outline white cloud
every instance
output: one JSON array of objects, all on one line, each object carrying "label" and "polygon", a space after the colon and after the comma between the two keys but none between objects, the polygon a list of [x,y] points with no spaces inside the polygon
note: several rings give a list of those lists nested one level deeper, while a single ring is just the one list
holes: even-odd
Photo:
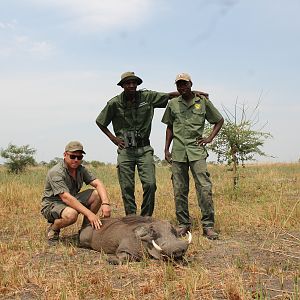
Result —
[{"label": "white cloud", "polygon": [[5,39],[0,40],[0,56],[5,57],[20,55],[28,55],[33,56],[36,58],[43,59],[50,56],[54,55],[56,51],[56,47],[51,42],[47,41],[37,41],[32,39],[26,35],[13,35],[5,38]]},{"label": "white cloud", "polygon": [[39,58],[45,58],[50,56],[54,54],[55,52],[55,47],[51,42],[47,41],[35,41],[30,38],[31,37],[25,36],[16,36],[13,43],[15,47],[13,47],[16,51],[20,52],[24,52],[30,55],[32,55]]},{"label": "white cloud", "polygon": [[59,9],[63,14],[68,16],[68,20],[69,25],[78,30],[101,31],[114,28],[121,26],[125,29],[136,26],[145,20],[149,14],[150,8],[155,5],[155,0],[97,0],[46,0],[42,1],[38,0],[30,0],[30,2],[36,4],[34,5],[51,7]]},{"label": "white cloud", "polygon": [[55,47],[48,41],[37,41],[39,42],[33,41],[35,42],[31,42],[28,52],[41,58],[44,58],[53,55],[55,51]]},{"label": "white cloud", "polygon": [[15,20],[13,20],[9,22],[0,22],[0,28],[1,30],[10,29],[8,30],[14,29],[17,24],[17,21]]},{"label": "white cloud", "polygon": [[55,54],[56,48],[52,42],[44,40],[34,40],[29,36],[25,34],[20,34],[23,30],[16,20],[14,19],[8,22],[7,22],[0,21],[0,30],[2,33],[0,36],[0,58],[2,57],[6,58],[7,57],[19,55],[32,55],[38,58],[44,58]]}]

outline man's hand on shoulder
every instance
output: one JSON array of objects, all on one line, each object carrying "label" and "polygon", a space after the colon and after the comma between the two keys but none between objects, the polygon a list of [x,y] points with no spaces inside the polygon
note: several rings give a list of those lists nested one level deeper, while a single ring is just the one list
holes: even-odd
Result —
[{"label": "man's hand on shoulder", "polygon": [[209,98],[209,94],[201,91],[193,91],[194,94],[198,97],[205,96],[203,97]]}]

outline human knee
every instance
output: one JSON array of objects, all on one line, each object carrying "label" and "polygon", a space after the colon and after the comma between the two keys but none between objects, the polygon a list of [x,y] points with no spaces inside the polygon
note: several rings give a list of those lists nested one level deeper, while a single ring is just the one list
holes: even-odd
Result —
[{"label": "human knee", "polygon": [[78,213],[75,209],[68,207],[66,208],[65,208],[62,214],[62,218],[69,224],[72,224],[76,222],[78,217]]}]

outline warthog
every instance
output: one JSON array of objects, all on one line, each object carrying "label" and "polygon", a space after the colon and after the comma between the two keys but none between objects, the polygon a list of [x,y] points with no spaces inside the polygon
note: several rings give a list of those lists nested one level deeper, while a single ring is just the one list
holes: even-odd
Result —
[{"label": "warthog", "polygon": [[90,226],[81,229],[79,237],[81,246],[84,247],[110,254],[108,261],[113,264],[118,264],[127,261],[138,261],[147,253],[152,257],[156,259],[171,258],[175,260],[181,259],[187,250],[188,246],[192,239],[190,232],[187,240],[183,240],[179,238],[176,230],[169,222],[161,220],[157,220],[150,217],[132,216],[127,216],[122,218],[109,218],[101,220],[103,224],[99,230],[95,230]]}]

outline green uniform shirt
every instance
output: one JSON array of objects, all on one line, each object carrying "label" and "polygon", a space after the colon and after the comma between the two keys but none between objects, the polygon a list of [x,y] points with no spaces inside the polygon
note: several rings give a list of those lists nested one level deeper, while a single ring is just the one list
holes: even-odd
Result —
[{"label": "green uniform shirt", "polygon": [[97,178],[89,172],[84,166],[80,165],[77,169],[77,175],[76,182],[70,174],[66,165],[64,161],[61,161],[49,170],[47,175],[46,180],[43,196],[43,202],[48,202],[53,199],[60,200],[59,194],[66,192],[70,193],[71,195],[75,197],[82,187],[83,183],[88,184]]},{"label": "green uniform shirt", "polygon": [[154,108],[163,108],[167,105],[169,97],[168,93],[162,93],[146,90],[141,90],[137,92],[137,101],[131,108],[125,99],[124,92],[108,101],[106,105],[99,115],[96,120],[97,126],[101,125],[107,127],[112,121],[113,128],[116,136],[121,139],[124,139],[124,132],[129,131],[137,131],[141,138],[145,139],[149,138],[151,130],[151,125],[154,113]]},{"label": "green uniform shirt", "polygon": [[207,152],[204,146],[199,147],[196,143],[197,138],[202,137],[205,123],[205,120],[212,124],[219,122],[222,118],[221,114],[219,112],[209,100],[203,96],[199,97],[195,97],[187,104],[181,96],[171,99],[162,118],[162,122],[173,127],[173,136],[172,159],[174,161],[180,162],[193,161],[207,158]]}]

